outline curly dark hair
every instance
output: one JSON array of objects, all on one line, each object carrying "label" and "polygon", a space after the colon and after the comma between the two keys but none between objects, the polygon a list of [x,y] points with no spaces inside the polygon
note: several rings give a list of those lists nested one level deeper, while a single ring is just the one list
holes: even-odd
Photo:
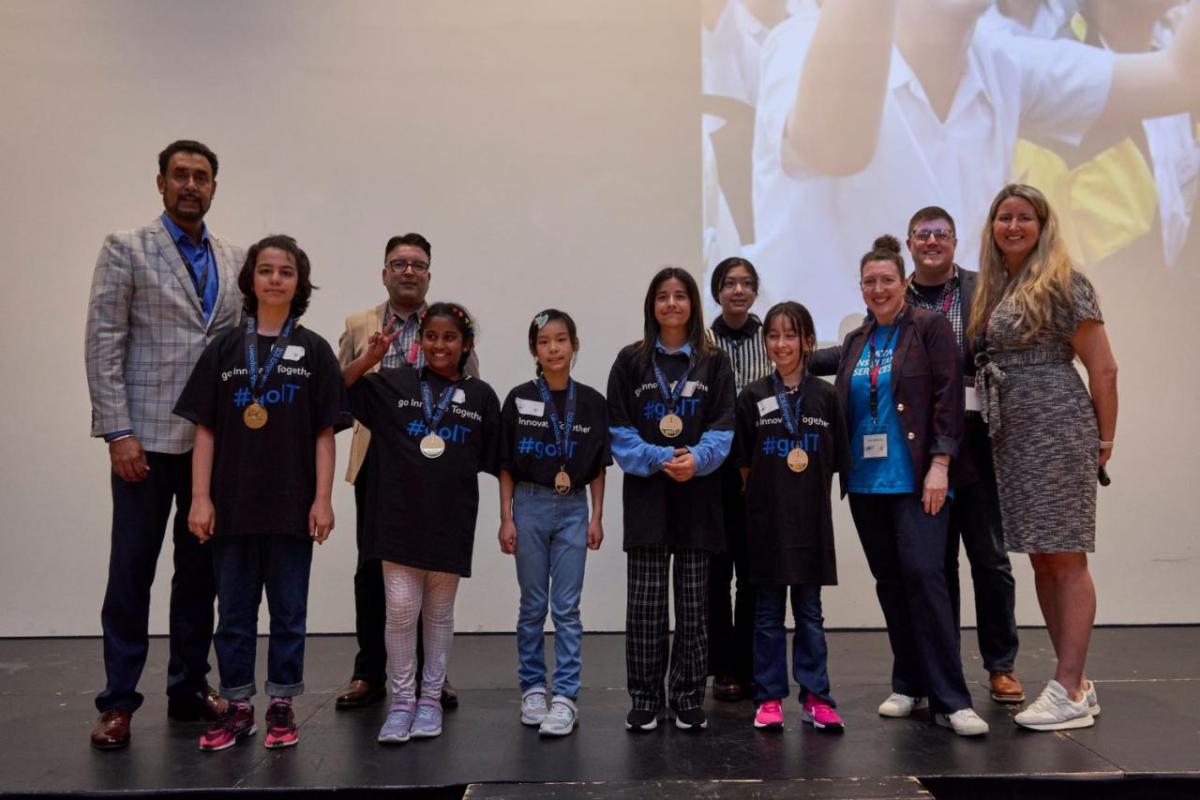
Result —
[{"label": "curly dark hair", "polygon": [[257,311],[258,300],[254,292],[253,280],[257,257],[263,249],[273,248],[289,253],[294,259],[297,271],[297,285],[296,292],[291,302],[290,315],[294,318],[298,318],[307,310],[312,292],[317,288],[311,282],[311,266],[308,256],[298,245],[293,237],[281,234],[273,234],[262,239],[250,247],[238,277],[238,286],[243,296],[243,308],[247,314],[254,315]]}]

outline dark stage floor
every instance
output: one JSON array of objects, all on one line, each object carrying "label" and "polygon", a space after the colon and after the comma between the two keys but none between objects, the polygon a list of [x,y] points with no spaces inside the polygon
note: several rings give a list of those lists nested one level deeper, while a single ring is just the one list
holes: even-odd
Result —
[{"label": "dark stage floor", "polygon": [[[935,726],[924,712],[906,720],[882,720],[874,709],[887,694],[890,659],[882,632],[830,633],[830,672],[847,732],[833,737],[802,726],[794,699],[786,706],[787,726],[782,734],[765,734],[751,728],[752,704],[708,701],[710,730],[692,735],[667,726],[636,737],[622,728],[629,701],[624,690],[623,636],[596,634],[585,637],[581,726],[574,736],[547,742],[519,724],[513,636],[458,636],[449,671],[462,696],[462,708],[447,714],[443,737],[384,748],[374,741],[386,707],[335,712],[333,698],[348,676],[355,647],[352,637],[312,637],[308,643],[306,694],[296,701],[302,741],[290,751],[267,752],[261,734],[229,751],[209,755],[196,750],[197,725],[167,722],[165,714],[165,640],[155,640],[142,686],[149,699],[134,719],[134,743],[126,751],[99,753],[86,740],[95,716],[93,701],[103,682],[99,639],[0,639],[0,766],[0,791],[48,793],[187,790],[197,796],[234,788],[253,795],[274,789],[356,789],[363,792],[427,786],[427,796],[460,796],[466,786],[468,797],[824,797],[828,798],[1200,796],[1200,627],[1100,629],[1096,631],[1089,673],[1097,683],[1103,715],[1092,729],[1060,734],[1035,734],[1016,729],[1008,709],[989,700],[971,632],[964,632],[964,659],[978,711],[993,725],[989,736],[969,741]],[[1052,673],[1052,655],[1044,630],[1023,629],[1019,670],[1032,696]]]}]

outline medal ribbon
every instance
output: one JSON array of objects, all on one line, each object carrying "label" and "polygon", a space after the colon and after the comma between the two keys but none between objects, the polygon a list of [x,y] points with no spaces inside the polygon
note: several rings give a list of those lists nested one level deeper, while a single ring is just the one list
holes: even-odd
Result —
[{"label": "medal ribbon", "polygon": [[430,434],[436,434],[436,428],[449,406],[455,390],[457,388],[456,384],[451,384],[445,388],[441,394],[435,407],[432,398],[432,391],[428,383],[422,379],[421,386],[423,413]]},{"label": "medal ribbon", "polygon": [[270,375],[284,354],[294,327],[294,319],[289,316],[283,326],[272,348],[267,361],[260,372],[258,368],[257,355],[257,321],[254,315],[247,316],[245,331],[245,356],[250,382],[251,395],[255,403],[259,403]]},{"label": "medal ribbon", "polygon": [[[869,405],[873,421],[877,421],[878,405],[878,380],[882,365],[882,356],[877,361],[875,340],[877,335],[877,326],[873,325],[868,339],[869,349],[868,367],[870,380]],[[893,329],[890,333],[883,350],[893,350],[899,331],[899,317],[893,323]]]},{"label": "medal ribbon", "polygon": [[778,371],[774,371],[773,378],[777,402],[781,411],[785,427],[791,436],[798,439],[802,405],[806,390],[805,384],[807,377],[806,369],[802,375],[794,405],[788,400],[786,387]]},{"label": "medal ribbon", "polygon": [[674,414],[676,405],[681,397],[693,364],[691,360],[684,372],[676,383],[673,391],[669,388],[669,384],[664,373],[660,367],[656,357],[652,361],[656,379],[660,393],[666,405],[668,414]]},{"label": "medal ribbon", "polygon": [[573,428],[576,411],[576,383],[569,378],[564,410],[565,414],[565,423],[560,421],[557,412],[550,390],[543,376],[538,376],[537,385],[552,426],[559,455],[560,467],[565,471],[570,452],[569,448],[571,432]]}]

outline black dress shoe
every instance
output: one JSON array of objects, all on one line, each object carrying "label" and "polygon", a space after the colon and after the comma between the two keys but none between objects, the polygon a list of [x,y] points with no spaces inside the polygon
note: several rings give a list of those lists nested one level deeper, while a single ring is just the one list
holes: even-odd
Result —
[{"label": "black dress shoe", "polygon": [[93,728],[90,735],[91,746],[101,750],[112,750],[121,749],[129,745],[131,734],[131,712],[119,709],[110,709],[102,714]]},{"label": "black dress shoe", "polygon": [[441,704],[444,709],[456,709],[459,705],[459,695],[448,679],[444,681],[441,694]]},{"label": "black dress shoe", "polygon": [[716,675],[713,680],[712,689],[713,697],[718,700],[729,702],[736,702],[742,700],[745,696],[743,687],[739,681],[731,676],[725,675]]},{"label": "black dress shoe", "polygon": [[179,698],[169,698],[167,714],[170,720],[185,722],[193,722],[197,721],[214,722],[220,717],[227,704],[211,686],[206,686],[203,692],[193,697]]},{"label": "black dress shoe", "polygon": [[351,680],[346,689],[336,698],[335,707],[340,710],[356,709],[370,705],[385,697],[387,693],[386,689],[383,685],[356,678]]}]

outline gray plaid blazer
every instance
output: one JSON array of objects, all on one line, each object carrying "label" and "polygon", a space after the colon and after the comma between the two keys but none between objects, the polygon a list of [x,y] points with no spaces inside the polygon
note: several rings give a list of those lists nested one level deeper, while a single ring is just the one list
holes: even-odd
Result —
[{"label": "gray plaid blazer", "polygon": [[206,322],[190,273],[163,223],[158,218],[143,228],[110,234],[105,240],[96,263],[89,300],[85,338],[85,362],[91,405],[91,436],[98,436],[130,428],[147,451],[178,454],[189,451],[194,443],[195,425],[171,412],[197,360],[210,340],[240,320],[242,297],[236,283],[246,251],[208,233],[219,272],[219,292],[211,319]]}]

